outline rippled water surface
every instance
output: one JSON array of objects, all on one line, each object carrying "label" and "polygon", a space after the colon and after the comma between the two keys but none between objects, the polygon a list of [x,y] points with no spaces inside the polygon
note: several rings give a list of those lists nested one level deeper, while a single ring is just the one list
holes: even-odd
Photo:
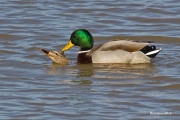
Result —
[{"label": "rippled water surface", "polygon": [[[180,92],[179,94],[180,86],[180,58],[180,0],[160,0],[152,1],[148,0],[138,1],[131,0],[121,1],[117,0],[99,1],[93,0],[89,1],[81,0],[74,1],[70,0],[0,0],[0,6],[0,74],[0,118],[12,120],[23,119],[39,119],[44,120],[48,119],[59,120],[61,119],[72,120],[76,119],[81,120],[104,120],[109,119],[113,120],[140,119],[178,119],[180,115]],[[163,49],[158,55],[150,64],[139,64],[135,65],[123,64],[88,64],[84,65],[76,63],[76,56],[79,48],[75,47],[66,52],[66,56],[71,60],[71,64],[62,66],[55,64],[48,58],[37,50],[39,47],[53,50],[60,50],[67,42],[73,30],[83,28],[89,30],[95,38],[95,45],[100,44],[113,39],[132,39],[142,41],[152,41],[158,48],[162,47]]]}]

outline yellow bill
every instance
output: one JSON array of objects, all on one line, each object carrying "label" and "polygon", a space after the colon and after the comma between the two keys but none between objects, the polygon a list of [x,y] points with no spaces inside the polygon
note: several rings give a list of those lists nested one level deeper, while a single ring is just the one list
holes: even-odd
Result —
[{"label": "yellow bill", "polygon": [[70,39],[69,41],[66,45],[61,51],[63,52],[69,49],[75,45],[73,44],[72,43]]}]

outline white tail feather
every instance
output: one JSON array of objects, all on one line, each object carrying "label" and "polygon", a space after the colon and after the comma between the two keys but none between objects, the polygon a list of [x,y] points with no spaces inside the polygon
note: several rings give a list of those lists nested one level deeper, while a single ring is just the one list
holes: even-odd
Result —
[{"label": "white tail feather", "polygon": [[147,57],[149,55],[151,55],[155,54],[161,51],[163,49],[161,48],[157,50],[156,50],[146,53]]}]

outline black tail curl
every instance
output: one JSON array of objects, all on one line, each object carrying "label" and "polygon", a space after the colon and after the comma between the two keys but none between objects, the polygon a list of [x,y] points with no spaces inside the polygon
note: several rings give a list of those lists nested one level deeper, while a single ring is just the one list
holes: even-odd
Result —
[{"label": "black tail curl", "polygon": [[154,45],[150,46],[148,45],[146,46],[140,50],[142,52],[148,56],[148,57],[153,58],[161,51],[159,49],[158,51]]}]

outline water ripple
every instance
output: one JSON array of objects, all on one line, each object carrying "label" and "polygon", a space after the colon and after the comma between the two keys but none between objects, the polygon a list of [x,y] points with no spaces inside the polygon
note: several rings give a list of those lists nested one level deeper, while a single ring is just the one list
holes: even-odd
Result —
[{"label": "water ripple", "polygon": [[[180,36],[179,32],[180,22],[179,7],[180,3],[178,0],[138,1],[129,0],[125,1],[110,0],[100,1],[94,0],[90,1],[54,0],[25,1],[17,0],[0,0],[0,20],[1,24],[0,31],[0,66],[0,89],[1,95],[0,108],[1,112],[0,115],[1,119],[81,119],[112,119],[116,120],[123,119],[177,119],[178,114],[179,96],[179,70],[180,56],[179,51],[180,47]],[[75,47],[66,52],[66,56],[71,60],[71,64],[64,66],[55,64],[48,58],[38,51],[38,47],[59,51],[68,41],[71,33],[77,28],[84,28],[89,30],[94,37],[96,46],[107,41],[117,39],[131,39],[139,41],[151,41],[152,44],[156,44],[158,48],[163,48],[162,52],[153,60],[151,64],[126,65],[108,64],[95,64],[81,65],[76,63],[76,58],[79,48]],[[166,111],[172,115],[156,115],[159,113],[165,113]]]}]

